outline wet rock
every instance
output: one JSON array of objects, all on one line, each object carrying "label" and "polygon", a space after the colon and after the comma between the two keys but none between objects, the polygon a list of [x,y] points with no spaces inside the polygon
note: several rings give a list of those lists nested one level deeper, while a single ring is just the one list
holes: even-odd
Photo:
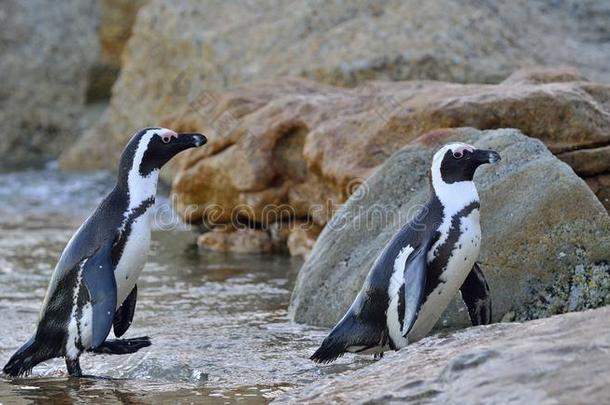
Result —
[{"label": "wet rock", "polygon": [[290,233],[292,224],[280,221],[269,225],[269,232],[273,246],[273,250],[277,252],[287,252],[287,246],[286,246]]},{"label": "wet rock", "polygon": [[[545,0],[506,2],[495,0],[485,2],[466,0],[420,2],[416,0],[353,1],[347,6],[342,2],[319,0],[287,4],[262,0],[251,1],[246,5],[237,2],[186,0],[175,2],[153,0],[141,9],[132,38],[123,57],[123,68],[114,89],[110,108],[96,127],[89,131],[65,161],[66,168],[115,168],[114,162],[129,135],[138,128],[157,124],[163,117],[180,112],[204,90],[224,88],[250,82],[287,76],[303,76],[329,84],[351,86],[373,79],[384,80],[430,79],[457,82],[497,83],[519,68],[540,65],[574,65],[594,80],[610,81],[610,69],[607,62],[610,51],[610,43],[603,27],[609,11],[603,0],[582,2]],[[73,154],[77,152],[88,159],[76,159]]]},{"label": "wet rock", "polygon": [[[348,308],[361,286],[373,262],[383,247],[400,226],[410,220],[429,196],[428,175],[431,157],[439,146],[451,140],[461,140],[498,151],[504,160],[497,166],[487,165],[478,170],[475,179],[481,198],[482,249],[479,260],[492,290],[494,321],[500,320],[509,311],[515,312],[518,319],[540,317],[575,309],[594,307],[610,303],[608,282],[610,245],[610,217],[590,189],[568,166],[553,156],[540,141],[527,137],[512,129],[481,131],[473,129],[437,130],[404,147],[383,164],[340,209],[324,229],[299,274],[288,312],[298,322],[329,326],[335,324]],[[441,326],[468,325],[468,320],[462,304],[456,299],[442,317]],[[585,277],[577,279],[575,269],[581,269]],[[582,287],[587,291],[575,291]]]},{"label": "wet rock", "polygon": [[409,403],[444,404],[458,402],[472,404],[497,403],[607,403],[610,398],[607,388],[610,381],[607,371],[610,358],[608,350],[610,346],[610,307],[562,315],[524,323],[498,324],[470,329],[445,335],[432,336],[394,353],[387,354],[383,359],[361,369],[323,377],[319,380],[281,396],[274,403],[302,403],[315,404],[338,403],[362,404]]},{"label": "wet rock", "polygon": [[197,240],[197,245],[203,249],[219,252],[248,253],[267,253],[271,252],[273,247],[269,233],[265,231],[248,228],[230,229],[218,228],[200,235]]},{"label": "wet rock", "polygon": [[81,130],[79,121],[84,111],[85,94],[89,69],[97,56],[96,25],[98,17],[97,1],[91,0],[64,0],[53,2],[52,7],[44,0],[4,0],[0,12],[0,76],[3,82],[0,88],[0,131],[2,138],[0,145],[0,170],[41,164],[58,156],[66,146],[72,144]]}]

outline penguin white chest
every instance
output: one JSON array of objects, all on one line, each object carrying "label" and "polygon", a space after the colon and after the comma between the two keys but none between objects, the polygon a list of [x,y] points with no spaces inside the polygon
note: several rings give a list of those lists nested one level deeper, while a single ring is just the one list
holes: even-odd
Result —
[{"label": "penguin white chest", "polygon": [[462,285],[472,268],[479,254],[480,248],[481,234],[478,209],[474,209],[470,214],[462,218],[459,223],[459,237],[453,245],[446,265],[440,279],[440,283],[426,298],[420,310],[418,318],[408,336],[408,342],[414,342],[424,337],[430,332]]},{"label": "penguin white chest", "polygon": [[117,287],[117,308],[121,305],[134,287],[141,272],[146,262],[150,246],[151,232],[150,219],[150,208],[145,213],[134,220],[129,231],[121,257],[114,271]]}]

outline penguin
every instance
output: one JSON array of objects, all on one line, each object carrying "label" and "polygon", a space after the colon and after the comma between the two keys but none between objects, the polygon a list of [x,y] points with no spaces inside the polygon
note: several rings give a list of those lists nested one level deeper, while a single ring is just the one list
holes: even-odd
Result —
[{"label": "penguin", "polygon": [[500,162],[500,156],[496,151],[478,149],[465,143],[453,143],[444,146],[434,154],[430,172],[431,196],[427,203],[414,218],[394,235],[381,252],[372,266],[362,288],[349,309],[311,357],[314,362],[328,363],[347,353],[372,354],[379,359],[385,351],[399,349],[426,336],[432,329],[459,289],[467,308],[473,325],[489,324],[492,318],[490,291],[484,275],[476,261],[480,249],[481,233],[479,219],[479,196],[473,180],[474,173],[481,164]]},{"label": "penguin", "polygon": [[122,152],[119,165],[116,185],[72,237],[66,246],[54,270],[42,307],[35,333],[10,359],[3,369],[4,373],[10,376],[22,376],[30,373],[33,367],[42,362],[53,358],[64,357],[69,375],[75,377],[83,377],[79,361],[80,356],[84,351],[109,354],[130,354],[150,345],[149,337],[107,340],[110,330],[114,328],[114,334],[118,339],[128,330],[133,319],[137,297],[137,279],[144,266],[149,249],[153,206],[155,202],[158,178],[161,167],[177,154],[187,149],[204,145],[207,140],[203,135],[195,133],[180,134],[165,128],[145,128],[135,134]]}]

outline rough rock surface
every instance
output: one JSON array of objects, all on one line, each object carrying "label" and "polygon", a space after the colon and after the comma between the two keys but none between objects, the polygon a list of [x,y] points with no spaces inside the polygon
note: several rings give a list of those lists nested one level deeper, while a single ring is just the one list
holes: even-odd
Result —
[{"label": "rough rock surface", "polygon": [[320,404],[335,403],[358,404],[394,404],[398,403],[425,404],[598,404],[610,402],[608,366],[610,357],[610,307],[578,313],[572,313],[524,323],[499,324],[429,337],[392,354],[388,354],[381,360],[358,370],[324,377],[315,382],[279,397],[274,403],[295,403]]},{"label": "rough rock surface", "polygon": [[602,147],[565,152],[559,155],[560,159],[569,164],[574,170],[578,174],[584,177],[589,176],[593,176],[602,173],[610,173],[610,145]]},{"label": "rough rock surface", "polygon": [[88,132],[73,152],[88,159],[66,159],[66,166],[81,168],[115,168],[108,156],[116,158],[126,139],[138,128],[157,124],[162,117],[178,112],[205,89],[219,89],[263,79],[271,79],[288,75],[309,77],[326,83],[351,86],[370,79],[385,80],[427,79],[459,82],[498,82],[518,68],[536,65],[574,65],[594,80],[610,82],[608,22],[610,7],[604,0],[533,0],[502,1],[456,0],[438,0],[422,2],[418,0],[351,1],[348,5],[341,1],[318,0],[303,2],[285,2],[269,0],[253,0],[246,3],[217,0],[153,0],[141,9],[124,57],[124,65],[113,91],[111,106],[98,125]]},{"label": "rough rock surface", "polygon": [[52,6],[45,0],[3,0],[0,10],[0,75],[2,82],[0,89],[0,170],[39,164],[58,156],[64,148],[75,140],[81,129],[79,124],[83,111],[89,69],[97,56],[96,25],[98,17],[97,3],[93,0],[64,0],[53,2]]},{"label": "rough rock surface", "polygon": [[309,222],[296,220],[298,221],[275,222],[265,229],[256,229],[245,227],[236,228],[230,225],[221,225],[199,236],[197,242],[198,246],[203,249],[220,252],[247,253],[288,253],[292,256],[299,256],[306,258],[313,248],[317,237],[321,231],[320,227]]},{"label": "rough rock surface", "polygon": [[315,242],[321,231],[321,227],[305,222],[303,226],[297,226],[292,229],[287,240],[287,246],[291,256],[300,256],[306,259],[310,254]]},{"label": "rough rock surface", "polygon": [[[260,222],[270,222],[270,215],[312,219],[317,225],[324,225],[333,214],[335,206],[343,202],[364,179],[396,150],[424,133],[437,128],[468,126],[484,129],[514,126],[529,135],[540,139],[553,151],[570,160],[570,154],[606,149],[600,145],[610,144],[610,86],[586,82],[516,83],[493,85],[465,85],[436,82],[375,82],[352,89],[332,87],[301,79],[284,79],[226,91],[206,93],[198,102],[163,124],[180,131],[200,131],[208,135],[209,141],[205,148],[185,152],[173,161],[176,175],[173,190],[177,197],[177,210],[192,220],[211,217],[220,222],[229,221],[239,208],[244,216]],[[604,173],[607,162],[603,153],[589,153],[587,174]],[[585,167],[576,159],[571,159],[577,167]],[[527,77],[526,72],[518,72],[520,78]],[[555,78],[555,70],[546,73]]]},{"label": "rough rock surface", "polygon": [[272,241],[268,232],[261,230],[246,228],[242,228],[234,230],[215,229],[199,236],[197,240],[197,245],[201,248],[208,250],[219,252],[250,253],[268,253],[272,251],[273,247]]},{"label": "rough rock surface", "polygon": [[100,20],[98,34],[100,50],[98,59],[89,72],[89,82],[87,90],[87,101],[106,100],[110,97],[110,91],[119,74],[121,63],[121,56],[124,48],[132,32],[132,28],[139,9],[149,0],[100,0]]},{"label": "rough rock surface", "polygon": [[610,173],[596,176],[586,179],[587,183],[602,203],[606,208],[609,213],[610,211]]},{"label": "rough rock surface", "polygon": [[101,0],[101,23],[99,32],[99,36],[101,44],[101,60],[111,66],[120,67],[122,51],[131,35],[133,26],[139,9],[149,0]]},{"label": "rough rock surface", "polygon": [[[567,311],[599,306],[610,301],[610,217],[590,189],[568,166],[553,156],[540,141],[524,136],[515,129],[480,131],[471,128],[434,131],[400,150],[388,160],[358,189],[325,227],[299,274],[292,298],[289,312],[295,321],[319,325],[332,325],[338,321],[352,302],[377,255],[399,227],[413,217],[429,197],[428,173],[432,156],[439,146],[453,140],[460,140],[498,151],[503,159],[500,164],[483,166],[476,172],[475,179],[481,200],[482,247],[479,262],[489,281],[493,298],[494,321],[511,311],[517,319],[537,318]],[[442,318],[445,325],[468,325],[465,313],[456,300]]]}]

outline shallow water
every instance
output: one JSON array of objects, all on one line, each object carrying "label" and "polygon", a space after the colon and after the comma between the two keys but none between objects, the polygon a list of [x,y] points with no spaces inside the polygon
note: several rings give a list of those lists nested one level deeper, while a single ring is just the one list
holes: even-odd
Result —
[{"label": "shallow water", "polygon": [[[67,379],[63,360],[57,359],[38,365],[30,377],[12,380],[0,376],[0,404],[46,402],[51,399],[55,403],[231,403],[235,402],[266,403],[281,393],[312,381],[322,375],[335,373],[369,364],[369,359],[349,357],[331,366],[319,367],[307,359],[328,331],[290,323],[286,311],[291,291],[301,260],[280,255],[228,255],[197,251],[195,243],[196,235],[184,226],[168,226],[172,220],[163,220],[165,231],[155,230],[149,260],[139,281],[138,302],[134,322],[125,337],[151,336],[154,345],[129,356],[84,355],[80,363],[84,372],[109,379]],[[0,329],[0,362],[5,363],[11,355],[32,333],[53,267],[69,237],[111,187],[113,179],[105,173],[83,174],[61,174],[51,167],[44,170],[0,175],[0,309],[3,325]],[[168,199],[158,199],[157,210],[167,215]]]}]

